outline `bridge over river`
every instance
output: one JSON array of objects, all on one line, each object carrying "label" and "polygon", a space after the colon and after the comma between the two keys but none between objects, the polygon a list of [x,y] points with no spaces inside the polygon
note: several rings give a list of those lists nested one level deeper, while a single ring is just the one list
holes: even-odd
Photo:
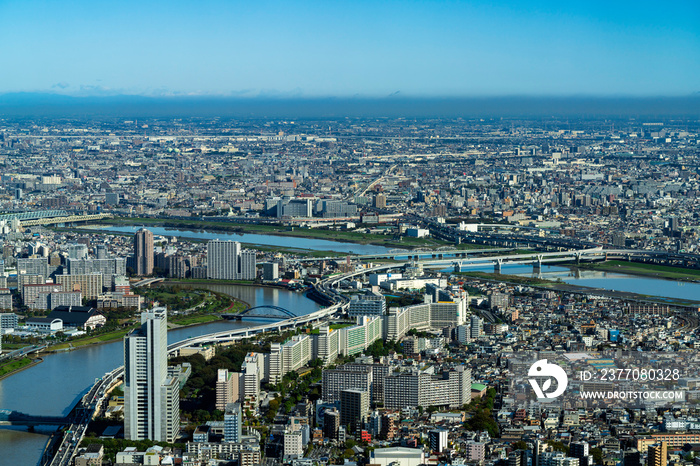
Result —
[{"label": "bridge over river", "polygon": [[32,427],[42,425],[60,426],[68,424],[71,420],[67,417],[47,416],[36,416],[14,411],[4,409],[0,409],[0,426],[25,426]]}]

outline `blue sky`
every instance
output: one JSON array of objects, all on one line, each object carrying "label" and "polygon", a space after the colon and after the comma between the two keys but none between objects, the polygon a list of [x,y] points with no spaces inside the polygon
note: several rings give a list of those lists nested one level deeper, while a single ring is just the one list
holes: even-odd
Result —
[{"label": "blue sky", "polygon": [[190,1],[0,0],[0,92],[52,92],[76,95],[128,94],[149,95],[206,95],[286,97],[348,96],[379,97],[390,95],[419,96],[583,95],[676,96],[700,92],[700,1],[566,1],[336,1]]}]

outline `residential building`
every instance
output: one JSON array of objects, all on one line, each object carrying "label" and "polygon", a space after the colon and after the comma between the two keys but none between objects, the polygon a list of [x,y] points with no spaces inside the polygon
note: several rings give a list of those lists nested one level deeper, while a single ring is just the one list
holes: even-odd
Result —
[{"label": "residential building", "polygon": [[375,292],[360,296],[354,295],[349,304],[348,313],[349,317],[355,319],[361,316],[383,316],[386,312],[386,298],[379,293]]},{"label": "residential building", "polygon": [[667,462],[667,443],[663,441],[656,444],[649,446],[648,449],[647,466],[666,466]]},{"label": "residential building", "polygon": [[141,276],[150,275],[153,273],[154,261],[154,241],[152,232],[144,228],[142,228],[135,233],[134,240],[134,268],[136,275]]},{"label": "residential building", "polygon": [[365,391],[370,394],[372,389],[373,374],[370,366],[360,368],[360,367],[345,368],[342,366],[335,369],[324,370],[322,377],[322,399],[326,402],[332,403],[340,401],[340,393],[344,390],[354,390]]},{"label": "residential building", "polygon": [[311,358],[311,338],[307,335],[295,335],[283,344],[275,343],[271,344],[271,349],[269,357],[269,381],[274,384],[279,383],[284,375],[289,372],[297,370],[307,364]]},{"label": "residential building", "polygon": [[154,308],[141,314],[141,326],[124,337],[125,380],[124,385],[124,437],[129,440],[147,440],[173,442],[179,434],[180,413],[179,408],[179,383],[177,377],[168,377],[167,370],[167,310],[163,308]]},{"label": "residential building", "polygon": [[447,448],[448,444],[448,431],[444,429],[432,429],[428,434],[430,449],[433,452],[441,453]]},{"label": "residential building", "polygon": [[322,360],[324,365],[330,365],[335,361],[338,355],[339,332],[337,330],[331,329],[327,324],[318,328],[318,334],[312,334],[312,354],[317,358]]},{"label": "residential building", "polygon": [[239,442],[241,441],[242,421],[242,417],[241,404],[237,402],[227,404],[224,415],[224,441],[230,443]]},{"label": "residential building", "polygon": [[366,419],[369,410],[370,398],[370,393],[366,390],[351,390],[341,390],[340,395],[340,405],[341,425],[350,427],[353,432],[357,432],[363,425]]},{"label": "residential building", "polygon": [[207,270],[208,278],[214,279],[233,280],[254,280],[256,277],[256,264],[255,251],[247,250],[242,250],[240,242],[215,240],[212,240],[207,243]]},{"label": "residential building", "polygon": [[231,373],[226,369],[219,369],[217,374],[216,391],[216,410],[225,411],[227,406],[231,403],[238,402],[239,396],[239,387],[240,373]]},{"label": "residential building", "polygon": [[100,273],[91,273],[93,274],[73,275],[56,275],[56,282],[63,286],[61,291],[81,291],[84,298],[91,299],[95,299],[102,294],[103,288],[103,275]]}]

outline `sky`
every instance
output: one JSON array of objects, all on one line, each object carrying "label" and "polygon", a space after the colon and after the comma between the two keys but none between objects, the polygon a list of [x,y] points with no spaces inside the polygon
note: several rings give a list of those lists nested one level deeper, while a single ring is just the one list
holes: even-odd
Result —
[{"label": "sky", "polygon": [[700,94],[700,1],[555,0],[488,1],[340,0],[299,1],[131,0],[113,1],[79,0],[0,0],[0,93],[44,92],[78,96],[123,95],[162,96],[211,96],[285,98],[402,96],[406,97],[565,96],[679,96]]}]

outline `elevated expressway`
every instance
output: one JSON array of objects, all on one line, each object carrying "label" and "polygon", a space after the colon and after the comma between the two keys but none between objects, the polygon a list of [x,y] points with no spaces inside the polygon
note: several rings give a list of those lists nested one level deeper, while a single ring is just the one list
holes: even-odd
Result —
[{"label": "elevated expressway", "polygon": [[44,210],[46,211],[14,212],[0,214],[0,221],[10,222],[14,220],[19,221],[22,227],[27,227],[32,226],[84,222],[114,217],[112,214],[105,213],[93,214],[71,214],[63,210]]}]

